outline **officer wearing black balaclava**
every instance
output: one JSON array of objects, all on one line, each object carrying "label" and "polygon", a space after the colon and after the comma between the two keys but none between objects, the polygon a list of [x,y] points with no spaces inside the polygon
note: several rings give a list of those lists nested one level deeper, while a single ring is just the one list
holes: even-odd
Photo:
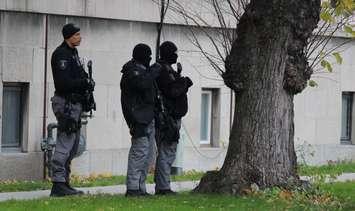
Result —
[{"label": "officer wearing black balaclava", "polygon": [[146,191],[146,187],[145,182],[155,143],[155,123],[154,119],[155,113],[155,107],[157,100],[157,91],[155,81],[159,74],[160,68],[158,64],[156,64],[150,67],[151,55],[151,50],[149,46],[145,44],[137,44],[133,50],[133,58],[123,66],[122,73],[123,73],[120,84],[121,88],[121,103],[124,116],[132,137],[131,142],[131,146],[128,157],[128,163],[126,185],[127,187],[126,196],[144,196],[149,195]]},{"label": "officer wearing black balaclava", "polygon": [[[182,69],[181,64],[176,62],[178,57],[176,45],[173,42],[167,41],[160,45],[160,58],[158,62],[161,66],[160,74],[156,81],[161,94],[161,98],[163,103],[163,106],[169,116],[169,121],[164,120],[164,124],[157,123],[157,134],[156,138],[158,153],[155,170],[154,180],[156,184],[155,189],[155,195],[177,194],[171,190],[170,183],[171,166],[176,156],[176,150],[179,137],[179,132],[181,125],[181,118],[186,115],[188,109],[187,94],[188,90],[193,84],[190,78],[181,76]],[[176,64],[177,63],[177,71],[172,68],[172,64]],[[172,127],[166,127],[167,122],[172,122]]]}]

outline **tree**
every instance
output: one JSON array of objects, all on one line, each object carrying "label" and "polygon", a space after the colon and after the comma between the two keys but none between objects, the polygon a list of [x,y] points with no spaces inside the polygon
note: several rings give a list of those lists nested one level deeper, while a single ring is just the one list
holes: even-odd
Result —
[{"label": "tree", "polygon": [[[324,68],[330,70],[331,65],[326,59],[334,50],[322,52],[334,32],[347,24],[342,20],[337,22],[337,26],[329,34],[329,27],[334,20],[340,18],[343,11],[354,10],[354,3],[350,0],[328,1],[321,6],[321,0],[276,0],[272,1],[258,0],[245,1],[241,0],[227,0],[223,1],[209,0],[212,4],[221,27],[217,38],[210,35],[208,29],[202,28],[215,47],[217,56],[204,52],[195,35],[192,40],[215,69],[222,77],[226,85],[234,91],[236,97],[234,119],[227,154],[222,168],[218,171],[208,172],[202,179],[195,191],[208,193],[212,192],[238,194],[249,188],[254,184],[262,188],[277,186],[287,187],[291,184],[297,185],[301,184],[297,171],[297,160],[294,148],[293,97],[305,89],[317,63],[321,63]],[[206,22],[200,17],[186,11],[183,6],[175,2],[175,7],[171,9],[182,14],[186,22],[198,26],[206,26]],[[235,31],[226,20],[225,15],[234,17],[238,25]],[[317,32],[313,33],[318,24],[321,16],[323,23]],[[314,51],[320,48],[320,52],[310,61]],[[340,54],[333,54],[337,61],[341,60]],[[218,58],[224,65],[224,69],[220,65]],[[225,6],[230,7],[229,14]],[[353,33],[352,29],[347,29],[349,33]],[[221,46],[224,51],[219,50]]]},{"label": "tree", "polygon": [[290,182],[296,184],[300,183],[297,171],[297,161],[294,147],[293,98],[295,94],[299,93],[305,88],[312,73],[307,60],[304,50],[319,20],[320,8],[320,0],[282,0],[268,1],[252,0],[248,5],[237,27],[237,37],[233,44],[230,54],[226,59],[226,69],[222,76],[227,86],[234,90],[236,96],[234,122],[230,137],[230,141],[225,161],[220,171],[210,172],[204,176],[196,189],[199,192],[217,192],[237,194],[255,184],[262,188],[277,186],[287,187]]}]

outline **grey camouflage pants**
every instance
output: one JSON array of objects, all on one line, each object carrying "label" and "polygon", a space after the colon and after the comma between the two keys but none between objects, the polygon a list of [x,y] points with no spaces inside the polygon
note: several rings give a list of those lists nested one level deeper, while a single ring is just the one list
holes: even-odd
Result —
[{"label": "grey camouflage pants", "polygon": [[146,186],[145,182],[148,172],[149,165],[153,157],[153,153],[155,141],[155,124],[154,119],[145,129],[147,135],[142,137],[136,138],[132,138],[131,142],[131,146],[128,157],[128,162],[127,175],[126,182],[127,190],[139,190],[142,192],[146,192]]},{"label": "grey camouflage pants", "polygon": [[[155,184],[155,190],[167,190],[171,189],[170,184],[171,167],[176,157],[177,143],[178,142],[169,142],[169,140],[157,140],[157,148],[158,154],[156,162],[154,178]],[[181,120],[175,120],[178,122],[176,122],[179,128],[181,127]]]},{"label": "grey camouflage pants", "polygon": [[[74,156],[77,151],[80,137],[80,128],[75,132],[67,133],[58,129],[57,132],[57,136],[55,150],[54,154],[52,158],[52,171],[53,173],[52,178],[52,182],[69,182],[70,176],[70,165],[72,160]],[[68,115],[77,121],[80,121],[81,111],[82,113],[82,107],[80,103],[75,103],[75,104],[67,102],[64,98],[56,95],[51,98],[52,104],[52,108],[55,115],[59,125],[63,115]]]}]

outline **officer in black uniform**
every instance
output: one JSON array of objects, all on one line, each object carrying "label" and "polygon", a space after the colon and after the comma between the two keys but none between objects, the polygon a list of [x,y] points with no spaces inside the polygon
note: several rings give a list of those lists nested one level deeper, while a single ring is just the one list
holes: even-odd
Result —
[{"label": "officer in black uniform", "polygon": [[[160,45],[160,58],[158,62],[161,66],[160,74],[156,81],[161,94],[163,106],[168,116],[168,122],[165,117],[163,124],[162,121],[158,121],[157,126],[157,139],[156,137],[158,155],[157,158],[154,179],[156,184],[155,189],[155,195],[177,194],[171,190],[170,183],[171,166],[176,156],[176,150],[179,137],[179,132],[181,125],[181,118],[186,115],[188,108],[187,94],[188,90],[193,84],[190,78],[181,76],[182,69],[181,64],[176,62],[178,57],[176,45],[173,42],[167,41]],[[177,65],[177,71],[174,70],[171,65],[176,63]],[[166,127],[166,124],[170,124],[170,127]],[[169,128],[168,131],[164,129]]]},{"label": "officer in black uniform", "polygon": [[148,172],[149,164],[153,156],[152,156],[155,143],[155,123],[154,118],[156,109],[157,97],[157,92],[155,83],[155,79],[159,74],[160,69],[158,64],[154,65],[150,67],[151,56],[152,52],[149,46],[141,43],[135,46],[133,50],[133,58],[123,66],[122,73],[123,73],[120,84],[121,90],[121,103],[124,116],[132,137],[131,142],[131,146],[128,157],[128,163],[126,185],[127,187],[126,196],[147,196],[145,181]]},{"label": "officer in black uniform", "polygon": [[83,194],[83,192],[72,188],[69,183],[70,175],[70,167],[71,161],[76,153],[79,143],[81,123],[80,120],[82,112],[84,95],[88,90],[93,91],[95,83],[92,79],[89,79],[79,58],[76,46],[79,46],[81,41],[80,28],[71,23],[63,26],[62,32],[64,40],[60,46],[52,54],[51,62],[53,77],[55,88],[55,95],[51,98],[52,104],[52,108],[58,122],[57,137],[55,149],[52,162],[52,182],[53,184],[50,196],[61,196]]}]

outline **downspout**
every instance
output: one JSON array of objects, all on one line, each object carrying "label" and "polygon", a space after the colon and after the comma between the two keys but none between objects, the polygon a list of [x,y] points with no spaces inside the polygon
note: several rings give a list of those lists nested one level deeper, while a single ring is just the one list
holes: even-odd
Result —
[{"label": "downspout", "polygon": [[233,122],[233,91],[234,90],[230,89],[230,101],[229,116],[230,114],[229,121],[230,119],[229,128],[229,132],[231,133]]},{"label": "downspout", "polygon": [[[48,47],[48,14],[46,14],[45,17],[45,22],[44,24],[45,32],[44,55],[44,79],[43,90],[44,88],[43,95],[43,113],[42,132],[42,138],[43,140],[46,136],[46,132],[47,116],[47,72],[47,67]],[[46,160],[46,156],[44,152],[43,157],[43,179],[46,179],[46,166],[45,168]]]}]

